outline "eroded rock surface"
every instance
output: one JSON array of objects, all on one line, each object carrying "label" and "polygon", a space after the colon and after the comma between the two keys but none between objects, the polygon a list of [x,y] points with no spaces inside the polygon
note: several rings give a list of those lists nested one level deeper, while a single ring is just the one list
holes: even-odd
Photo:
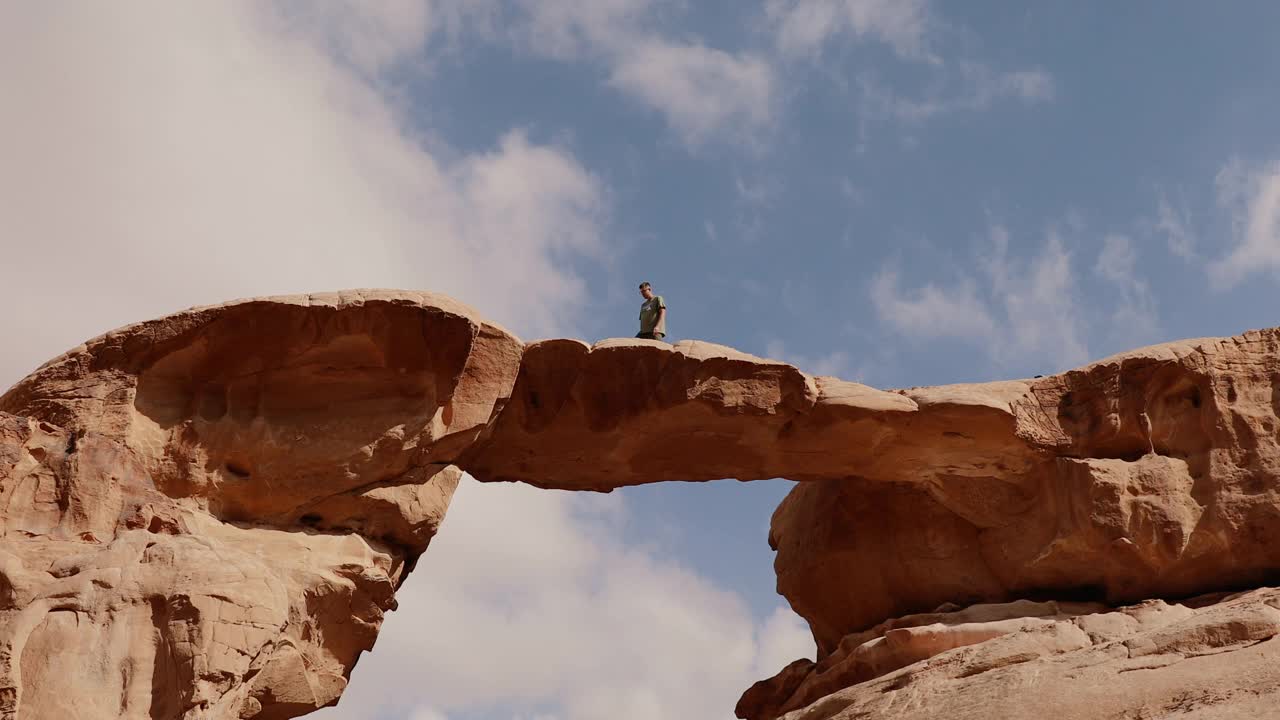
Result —
[{"label": "eroded rock surface", "polygon": [[1185,604],[1167,604],[1158,600],[1112,610],[1056,603],[1035,603],[1023,607],[991,606],[893,621],[873,632],[848,638],[839,651],[816,665],[799,665],[750,689],[738,705],[738,717],[792,720],[852,720],[856,718],[907,717],[923,719],[984,720],[988,718],[1084,720],[1145,718],[1234,719],[1273,717],[1280,693],[1280,590],[1267,588],[1231,596],[1192,599]]},{"label": "eroded rock surface", "polygon": [[[1280,567],[1275,549],[1280,532],[1280,487],[1276,480],[1280,451],[1276,443],[1280,333],[1271,329],[1234,338],[1178,343],[1144,349],[1031,383],[1009,404],[1010,425],[1040,455],[1021,469],[991,465],[985,475],[939,462],[914,480],[858,475],[799,484],[774,514],[771,533],[780,590],[812,625],[823,656],[845,636],[893,616],[928,610],[942,603],[1000,602],[1025,597],[1088,597],[1113,604],[1272,584]],[[973,442],[973,457],[986,457],[984,442]],[[936,393],[945,389],[931,388],[908,393]]]},{"label": "eroded rock surface", "polygon": [[385,611],[395,608],[394,591],[436,532],[461,473],[447,461],[483,428],[514,382],[521,351],[519,340],[447,298],[408,293],[355,292],[250,301],[182,313],[119,330],[89,342],[43,367],[0,397],[0,715],[6,719],[189,718],[289,718],[336,702],[360,653],[372,646]]},{"label": "eroded rock surface", "polygon": [[[1269,654],[1274,595],[1263,591],[1214,604],[1178,602],[1196,594],[1270,586],[1280,580],[1277,429],[1280,425],[1280,330],[1143,348],[1056,376],[1028,380],[883,391],[701,342],[549,340],[528,345],[451,299],[419,293],[357,292],[254,300],[189,311],[108,333],[47,364],[0,397],[0,710],[5,718],[288,718],[336,701],[359,654],[371,646],[396,588],[436,532],[462,469],[482,479],[597,492],[650,481],[785,478],[801,481],[774,514],[769,540],[777,552],[778,589],[811,625],[820,653],[751,688],[738,708],[750,718],[844,718],[927,707],[917,717],[954,717],[929,703],[967,703],[984,686],[1031,707],[1019,687],[1049,675],[1065,695],[1077,680],[1131,668],[1119,660],[1178,654],[1185,660],[1155,667],[1170,693],[1204,652],[1252,668]],[[1175,696],[1142,692],[1115,680],[1116,711],[1137,717]],[[1239,708],[1268,674],[1260,670],[1231,684],[1223,671],[1214,676]]]},{"label": "eroded rock surface", "polygon": [[478,479],[520,481],[551,488],[600,490],[665,480],[762,479],[777,477],[812,480],[860,474],[881,479],[922,480],[942,471],[959,477],[1028,472],[1044,453],[1014,431],[1017,420],[1009,404],[1029,392],[1028,383],[994,383],[988,386],[956,386],[907,392],[888,392],[834,378],[808,376],[794,367],[705,342],[683,341],[674,345],[644,340],[607,340],[592,346],[573,340],[552,340],[529,345],[508,407],[463,462]]}]

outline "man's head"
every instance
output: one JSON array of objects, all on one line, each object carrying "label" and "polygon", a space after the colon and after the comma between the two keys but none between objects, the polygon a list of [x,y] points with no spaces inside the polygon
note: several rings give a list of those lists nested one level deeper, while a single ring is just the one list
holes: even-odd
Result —
[{"label": "man's head", "polygon": [[643,298],[647,300],[653,298],[653,292],[649,282],[642,282],[639,286],[639,291]]}]

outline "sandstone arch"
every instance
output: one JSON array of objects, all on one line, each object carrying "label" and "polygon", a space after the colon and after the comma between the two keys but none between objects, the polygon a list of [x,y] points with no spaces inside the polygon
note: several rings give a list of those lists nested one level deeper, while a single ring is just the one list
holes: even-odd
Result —
[{"label": "sandstone arch", "polygon": [[[1115,619],[1099,630],[1110,605],[1265,585],[1280,571],[1276,440],[1280,331],[1147,347],[1056,376],[1029,380],[882,391],[705,343],[554,340],[528,344],[459,303],[438,295],[393,291],[355,292],[257,299],[192,310],[108,332],[43,366],[0,397],[0,710],[8,717],[292,717],[337,700],[356,657],[371,646],[396,588],[435,533],[462,469],[483,481],[523,481],[540,487],[604,491],[645,481],[786,478],[802,481],[775,513],[771,533],[780,590],[814,630],[820,662],[795,665],[749,692],[739,710],[750,717],[773,717],[957,647],[1046,640],[1022,659],[1095,650],[1095,642],[1181,643],[1149,636],[1165,625]],[[1198,615],[1189,608],[1123,616],[1205,623],[1224,616],[1201,650],[1275,636],[1274,600],[1256,598]],[[102,660],[73,693],[56,679],[86,653]],[[968,615],[912,615],[978,603],[1014,603]],[[835,717],[856,700],[832,704],[797,717]],[[1019,598],[1078,601],[1028,609]]]}]

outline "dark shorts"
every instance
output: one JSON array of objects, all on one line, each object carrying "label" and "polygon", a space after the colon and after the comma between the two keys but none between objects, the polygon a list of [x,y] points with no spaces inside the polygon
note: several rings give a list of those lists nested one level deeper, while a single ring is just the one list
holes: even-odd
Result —
[{"label": "dark shorts", "polygon": [[653,332],[647,333],[641,332],[636,335],[636,338],[641,339],[661,340],[665,337],[664,333]]}]

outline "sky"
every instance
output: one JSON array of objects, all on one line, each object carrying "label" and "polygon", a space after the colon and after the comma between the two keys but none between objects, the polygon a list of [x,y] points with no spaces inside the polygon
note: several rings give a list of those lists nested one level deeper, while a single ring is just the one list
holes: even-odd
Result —
[{"label": "sky", "polygon": [[[634,334],[642,279],[667,299],[670,339],[700,338],[884,388],[1045,375],[1139,345],[1186,337],[1225,335],[1275,325],[1280,258],[1280,5],[1263,0],[1229,3],[943,3],[924,0],[440,0],[163,3],[0,3],[0,386],[89,337],[127,323],[231,298],[361,287],[397,287],[448,292],[530,340],[564,335],[592,340]],[[803,624],[775,593],[766,526],[789,481],[672,483],[587,495],[467,481],[339,706],[314,715],[323,720],[566,720],[730,717],[739,692],[814,648]]]}]

